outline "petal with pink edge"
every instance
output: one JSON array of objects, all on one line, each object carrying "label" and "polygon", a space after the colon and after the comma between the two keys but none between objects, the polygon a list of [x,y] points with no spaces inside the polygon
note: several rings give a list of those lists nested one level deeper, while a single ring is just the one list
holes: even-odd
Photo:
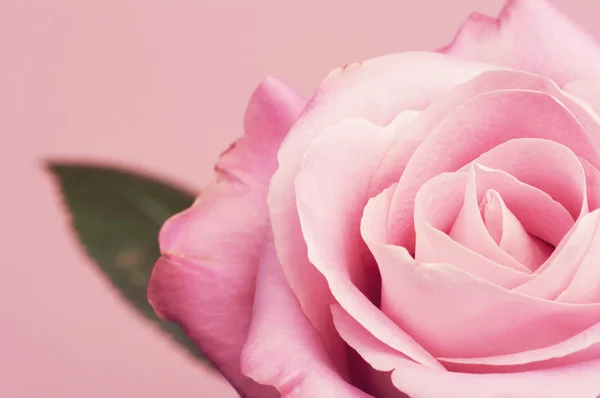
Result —
[{"label": "petal with pink edge", "polygon": [[372,292],[378,294],[378,287],[372,277],[376,274],[376,270],[360,237],[360,221],[363,209],[368,199],[367,193],[371,190],[371,177],[394,142],[395,136],[389,130],[361,120],[347,120],[324,131],[307,150],[296,179],[296,189],[298,212],[310,260],[326,279],[333,295],[340,304],[369,327],[370,331],[393,346],[399,346],[414,359],[429,366],[440,366],[433,358],[378,310],[367,297]]},{"label": "petal with pink edge", "polygon": [[533,270],[544,262],[551,254],[553,247],[536,237],[529,234],[523,225],[507,206],[500,195],[496,190],[491,189],[487,191],[484,199],[481,204],[482,208],[481,212],[486,227],[495,241],[502,250],[523,264],[531,264]]},{"label": "petal with pink edge", "polygon": [[253,318],[248,337],[241,356],[241,367],[244,374],[262,384],[274,386],[281,394],[281,398],[365,398],[372,397],[349,384],[337,371],[319,336],[306,317],[288,284],[278,262],[273,244],[270,237],[264,247],[257,279]]},{"label": "petal with pink edge", "polygon": [[600,77],[600,48],[591,36],[570,20],[546,0],[508,0],[498,19],[479,14],[472,14],[462,26],[451,44],[439,51],[464,58],[508,66],[516,69],[528,71],[549,77],[561,85],[570,81]]},{"label": "petal with pink edge", "polygon": [[574,305],[542,300],[513,292],[470,275],[452,264],[416,262],[404,248],[375,242],[367,241],[380,267],[383,282],[381,308],[390,318],[432,354],[437,357],[458,357],[463,358],[501,355],[545,347],[562,341],[600,322],[600,304]]},{"label": "petal with pink edge", "polygon": [[[463,199],[468,178],[468,173],[448,173],[440,175],[426,183],[419,192],[418,203],[415,209],[415,228],[417,236],[416,252],[415,257],[418,261],[431,262],[445,261],[455,264],[466,272],[497,284],[508,288],[517,286],[530,278],[529,270],[523,266],[517,263],[515,268],[503,265],[486,256],[485,252],[479,253],[461,244],[447,234],[451,229],[463,205]],[[384,209],[388,208],[394,191],[389,189],[369,201],[365,209],[362,221],[364,239],[368,242],[374,240],[366,230],[368,225],[381,223],[382,217],[388,217]],[[483,231],[497,251],[501,251],[486,231]],[[474,211],[479,212],[476,207]]]},{"label": "petal with pink edge", "polygon": [[480,156],[473,162],[491,168],[501,170],[513,176],[523,183],[533,186],[548,194],[555,200],[563,205],[575,219],[588,212],[585,171],[578,157],[566,146],[546,139],[528,138],[520,138],[508,141],[501,144]]},{"label": "petal with pink edge", "polygon": [[[463,195],[462,205],[449,231],[449,236],[457,242],[468,248],[477,252],[492,260],[511,268],[529,273],[530,264],[522,264],[505,251],[501,249],[487,229],[479,207],[485,196],[492,190],[507,190],[507,185],[501,185],[495,186],[489,183],[482,189],[482,181],[477,186],[477,175],[475,167],[466,172],[452,174],[464,177],[462,186],[456,187]],[[423,197],[420,189],[415,202],[415,214],[422,203]],[[524,197],[527,193],[531,194],[536,191],[520,189]],[[523,185],[513,184],[508,189],[519,189]],[[434,216],[430,222],[437,222]],[[437,177],[429,181],[437,181]],[[421,243],[417,239],[417,245]]]},{"label": "petal with pink edge", "polygon": [[587,361],[600,359],[600,324],[597,324],[566,340],[550,346],[534,350],[525,351],[517,353],[492,357],[476,358],[439,358],[449,371],[469,373],[500,373],[519,372],[543,369],[548,369]]},{"label": "petal with pink edge", "polygon": [[[168,255],[163,255],[155,265],[148,289],[149,300],[158,315],[167,320],[177,323],[202,352],[229,381],[244,398],[278,398],[277,392],[271,387],[261,385],[241,374],[239,363],[240,354],[247,335],[252,313],[251,305],[254,294],[254,288],[251,284],[257,270],[249,270],[242,274],[233,265],[225,269],[217,264],[212,264],[208,261],[201,262],[197,260]],[[248,267],[256,267],[253,263]]]},{"label": "petal with pink edge", "polygon": [[[589,303],[596,303],[600,302],[600,268],[599,264],[600,254],[600,224],[598,224],[595,231],[591,236],[591,241],[583,258],[579,266],[567,287],[563,290],[557,298],[557,301],[582,304]],[[574,235],[572,239],[578,239]]]},{"label": "petal with pink edge", "polygon": [[[547,194],[529,185],[521,183],[512,176],[502,171],[487,168],[474,164],[469,172],[443,173],[426,182],[418,192],[415,200],[416,260],[423,262],[448,262],[475,276],[508,288],[516,287],[533,277],[528,269],[522,266],[523,270],[502,266],[493,260],[503,261],[496,252],[500,250],[486,229],[478,209],[477,203],[489,190],[494,189],[500,194],[507,206],[528,232],[553,244],[558,244],[575,223],[565,208]],[[388,208],[392,199],[393,191],[387,190],[371,200],[366,207],[362,222],[364,227],[374,224],[387,225]],[[380,238],[374,239],[365,228],[363,238],[368,241],[386,241]],[[469,203],[471,209],[464,210]],[[459,219],[459,212],[464,215]]]},{"label": "petal with pink edge", "polygon": [[594,242],[600,227],[600,210],[597,210],[584,216],[579,220],[571,231],[566,235],[550,257],[535,273],[535,277],[515,288],[514,291],[522,294],[545,299],[554,300],[570,285],[581,266]]},{"label": "petal with pink edge", "polygon": [[478,374],[459,373],[427,368],[408,359],[401,353],[387,346],[368,332],[364,327],[343,310],[340,306],[333,306],[332,311],[336,327],[345,341],[359,353],[374,369],[384,372],[392,371],[392,381],[399,390],[412,397],[443,398],[469,398],[492,397],[532,398],[596,397],[600,392],[598,377],[600,373],[600,359],[544,370],[512,373]]},{"label": "petal with pink edge", "polygon": [[269,78],[258,87],[249,103],[245,125],[246,135],[223,155],[217,166],[217,180],[202,193],[191,208],[167,221],[161,231],[159,239],[163,257],[156,263],[148,288],[148,298],[157,313],[165,319],[178,323],[186,333],[244,397],[251,398],[275,397],[276,393],[272,388],[261,386],[241,374],[239,368],[239,356],[247,334],[252,314],[252,302],[260,249],[268,229],[268,214],[265,197],[268,182],[277,165],[276,156],[279,145],[305,105],[305,101],[294,91],[275,79]]},{"label": "petal with pink edge", "polygon": [[596,146],[600,146],[600,118],[588,103],[566,91],[561,90],[557,84],[548,78],[536,74],[515,70],[497,69],[484,72],[463,84],[458,85],[448,92],[442,93],[435,100],[423,113],[415,125],[417,131],[410,134],[416,137],[425,138],[428,134],[449,112],[465,103],[469,100],[481,94],[498,90],[522,90],[543,92],[555,98],[569,110],[582,125],[589,135],[591,140]]},{"label": "petal with pink edge", "polygon": [[600,171],[594,166],[590,163],[584,159],[580,157],[579,159],[584,169],[586,177],[586,182],[588,201],[588,205],[591,211],[600,208]]}]

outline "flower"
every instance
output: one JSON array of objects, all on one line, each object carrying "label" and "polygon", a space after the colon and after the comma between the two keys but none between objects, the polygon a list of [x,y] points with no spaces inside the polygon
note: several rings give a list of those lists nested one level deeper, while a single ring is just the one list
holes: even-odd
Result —
[{"label": "flower", "polygon": [[159,235],[163,257],[157,262],[148,288],[150,301],[159,315],[179,324],[244,397],[425,397],[595,397],[600,395],[600,121],[594,109],[600,107],[600,49],[590,37],[543,0],[509,0],[498,20],[477,14],[470,17],[451,44],[437,52],[412,52],[388,55],[332,71],[309,102],[273,77],[262,83],[251,98],[245,120],[245,135],[218,161],[216,181],[201,194],[191,208],[167,221]]}]

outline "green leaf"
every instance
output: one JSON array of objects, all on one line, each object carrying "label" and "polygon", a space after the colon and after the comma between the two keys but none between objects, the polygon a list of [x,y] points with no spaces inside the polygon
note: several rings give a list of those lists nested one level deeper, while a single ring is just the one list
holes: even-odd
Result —
[{"label": "green leaf", "polygon": [[189,207],[193,202],[195,195],[155,179],[132,172],[106,167],[82,164],[50,162],[47,167],[58,179],[63,194],[63,198],[71,213],[73,226],[79,239],[85,248],[88,254],[125,299],[141,314],[169,335],[195,357],[207,361],[177,325],[163,321],[155,313],[147,300],[146,289],[154,263],[159,258],[158,233],[164,221],[171,216]]}]

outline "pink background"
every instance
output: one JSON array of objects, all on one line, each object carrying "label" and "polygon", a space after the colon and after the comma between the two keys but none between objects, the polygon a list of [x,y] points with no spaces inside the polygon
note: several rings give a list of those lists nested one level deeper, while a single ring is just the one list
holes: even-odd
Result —
[{"label": "pink background", "polygon": [[[309,94],[330,69],[354,61],[389,52],[411,49],[434,49],[447,43],[471,10],[497,15],[503,0],[236,0],[67,0],[39,1],[0,0],[0,179],[3,188],[0,197],[1,224],[0,331],[0,398],[75,398],[236,397],[224,380],[195,363],[121,302],[113,290],[88,261],[69,232],[68,223],[52,183],[40,165],[42,158],[92,159],[143,168],[199,189],[210,179],[215,158],[240,132],[244,104],[255,85],[270,72]],[[565,12],[600,38],[600,27],[597,22],[600,5],[588,0],[555,1]]]}]

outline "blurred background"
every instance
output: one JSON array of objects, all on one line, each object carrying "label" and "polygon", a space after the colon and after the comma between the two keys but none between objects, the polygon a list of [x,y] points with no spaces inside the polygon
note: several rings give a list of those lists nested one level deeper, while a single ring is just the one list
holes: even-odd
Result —
[{"label": "blurred background", "polygon": [[[72,233],[54,181],[42,166],[43,159],[87,160],[142,169],[199,191],[212,177],[214,161],[222,150],[242,133],[242,117],[246,101],[255,86],[268,74],[275,75],[309,95],[331,68],[386,53],[414,49],[433,50],[448,43],[463,20],[474,10],[496,16],[504,0],[121,0],[0,0],[0,232],[0,397],[13,398],[148,398],[237,397],[234,391],[217,374],[201,365],[149,324],[118,296],[113,288],[86,256]],[[600,28],[596,21],[600,5],[588,0],[556,0],[557,6],[600,39]]]}]

